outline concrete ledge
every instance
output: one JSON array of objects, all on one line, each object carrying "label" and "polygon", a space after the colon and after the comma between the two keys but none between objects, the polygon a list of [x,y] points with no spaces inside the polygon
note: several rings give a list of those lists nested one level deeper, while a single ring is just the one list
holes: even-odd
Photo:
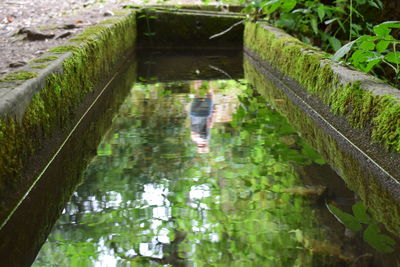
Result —
[{"label": "concrete ledge", "polygon": [[[36,77],[29,79],[22,83],[17,80],[7,83],[0,83],[0,115],[4,117],[9,116],[21,119],[34,94],[44,87],[48,76],[53,73],[62,74],[63,70],[63,61],[72,56],[72,52],[67,52],[60,55],[49,53],[45,54],[42,58],[58,57],[57,59],[48,62],[48,64],[43,70],[34,70],[33,68],[37,64],[32,63],[23,69],[28,72],[37,73]],[[1,86],[5,84],[9,85],[5,87],[1,87]]]},{"label": "concrete ledge", "polygon": [[[132,12],[119,15],[112,19],[88,28],[82,33],[70,39],[70,44],[50,49],[46,55],[30,63],[22,72],[11,75],[0,81],[0,206],[0,220],[8,211],[13,201],[17,201],[24,192],[32,183],[35,173],[28,174],[33,177],[23,177],[23,173],[27,165],[43,150],[49,150],[48,145],[50,139],[57,134],[67,133],[72,124],[82,110],[83,105],[96,94],[96,84],[105,79],[112,73],[117,63],[123,56],[131,53],[136,41],[136,13]],[[51,155],[51,150],[46,154]]]},{"label": "concrete ledge", "polygon": [[[324,158],[368,206],[376,219],[384,223],[389,230],[395,233],[400,232],[400,174],[397,167],[400,163],[400,156],[398,152],[400,117],[396,114],[400,111],[399,90],[377,80],[369,75],[332,63],[323,52],[307,45],[279,30],[264,24],[247,24],[245,28],[245,76],[281,113],[287,116],[289,120],[301,133],[304,138],[321,153]],[[389,138],[386,133],[394,135]]]}]

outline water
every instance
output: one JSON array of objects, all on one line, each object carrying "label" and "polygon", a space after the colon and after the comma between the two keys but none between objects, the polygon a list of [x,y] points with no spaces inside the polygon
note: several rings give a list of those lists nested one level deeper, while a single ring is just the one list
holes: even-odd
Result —
[{"label": "water", "polygon": [[[35,261],[34,266],[151,266],[160,264],[174,266],[348,266],[365,253],[365,245],[360,245],[358,239],[349,237],[343,227],[326,209],[325,202],[333,200],[344,208],[352,206],[354,197],[341,183],[316,152],[306,144],[285,119],[253,92],[244,80],[202,81],[155,83],[135,83],[97,149],[97,154],[84,173],[84,181],[72,196]],[[206,124],[209,130],[200,140],[192,124],[195,119],[188,114],[196,97],[212,98],[213,108]]]}]

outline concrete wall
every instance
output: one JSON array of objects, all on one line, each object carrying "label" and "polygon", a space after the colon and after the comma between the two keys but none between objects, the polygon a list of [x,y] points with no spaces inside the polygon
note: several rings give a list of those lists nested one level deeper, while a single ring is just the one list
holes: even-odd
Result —
[{"label": "concrete wall", "polygon": [[40,171],[54,154],[56,150],[85,110],[101,89],[95,85],[108,79],[123,56],[131,53],[136,41],[136,17],[135,12],[120,15],[99,25],[87,28],[83,33],[70,39],[68,45],[53,48],[40,58],[41,64],[46,64],[44,69],[33,68],[35,62],[28,64],[24,71],[0,81],[0,229],[6,219],[20,202],[23,195],[32,188]]},{"label": "concrete wall", "polygon": [[368,206],[377,219],[385,223],[388,229],[395,233],[400,232],[400,174],[397,167],[400,161],[400,91],[364,73],[331,62],[323,52],[303,43],[280,30],[263,23],[247,23],[245,29],[245,53],[247,57],[245,65],[246,78],[266,97],[273,103],[275,98],[285,98],[284,104],[275,103],[277,109],[288,117],[291,122],[308,142],[318,150],[325,159],[347,183],[348,187],[355,191]]}]

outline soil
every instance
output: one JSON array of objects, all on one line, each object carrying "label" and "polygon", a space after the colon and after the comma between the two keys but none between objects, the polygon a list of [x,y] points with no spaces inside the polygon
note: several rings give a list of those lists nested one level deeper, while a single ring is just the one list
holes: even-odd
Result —
[{"label": "soil", "polygon": [[[155,4],[159,1],[154,0],[148,1],[94,0],[13,0],[0,1],[0,79],[7,73],[17,70],[31,60],[38,57],[47,50],[53,47],[66,44],[70,38],[81,32],[86,28],[96,24],[101,21],[112,17],[114,11],[122,8],[126,5],[142,5]],[[173,1],[161,1],[167,4],[201,4],[202,0],[175,0]]]}]

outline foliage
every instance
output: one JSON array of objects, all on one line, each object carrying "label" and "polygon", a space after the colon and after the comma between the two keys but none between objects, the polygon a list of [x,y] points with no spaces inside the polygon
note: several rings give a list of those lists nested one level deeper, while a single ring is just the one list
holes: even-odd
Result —
[{"label": "foliage", "polygon": [[[389,253],[394,251],[395,240],[385,234],[381,233],[381,231],[376,220],[375,220],[367,213],[367,208],[362,202],[358,202],[352,206],[353,215],[349,214],[336,207],[332,205],[327,204],[329,211],[342,223],[349,229],[355,232],[358,232],[364,229],[363,234],[363,239],[372,247],[378,251],[382,253]],[[365,230],[362,225],[362,224],[366,225]]]},{"label": "foliage", "polygon": [[336,0],[329,4],[325,4],[321,1],[299,0],[255,0],[251,1],[242,1],[246,6],[242,11],[249,14],[256,20],[263,17],[276,26],[284,29],[296,36],[306,43],[319,46],[328,51],[337,51],[341,46],[341,40],[348,36],[357,36],[364,32],[371,31],[371,24],[359,10],[364,9],[367,7],[381,8],[382,4],[380,0],[357,0],[353,1],[341,0]]}]

